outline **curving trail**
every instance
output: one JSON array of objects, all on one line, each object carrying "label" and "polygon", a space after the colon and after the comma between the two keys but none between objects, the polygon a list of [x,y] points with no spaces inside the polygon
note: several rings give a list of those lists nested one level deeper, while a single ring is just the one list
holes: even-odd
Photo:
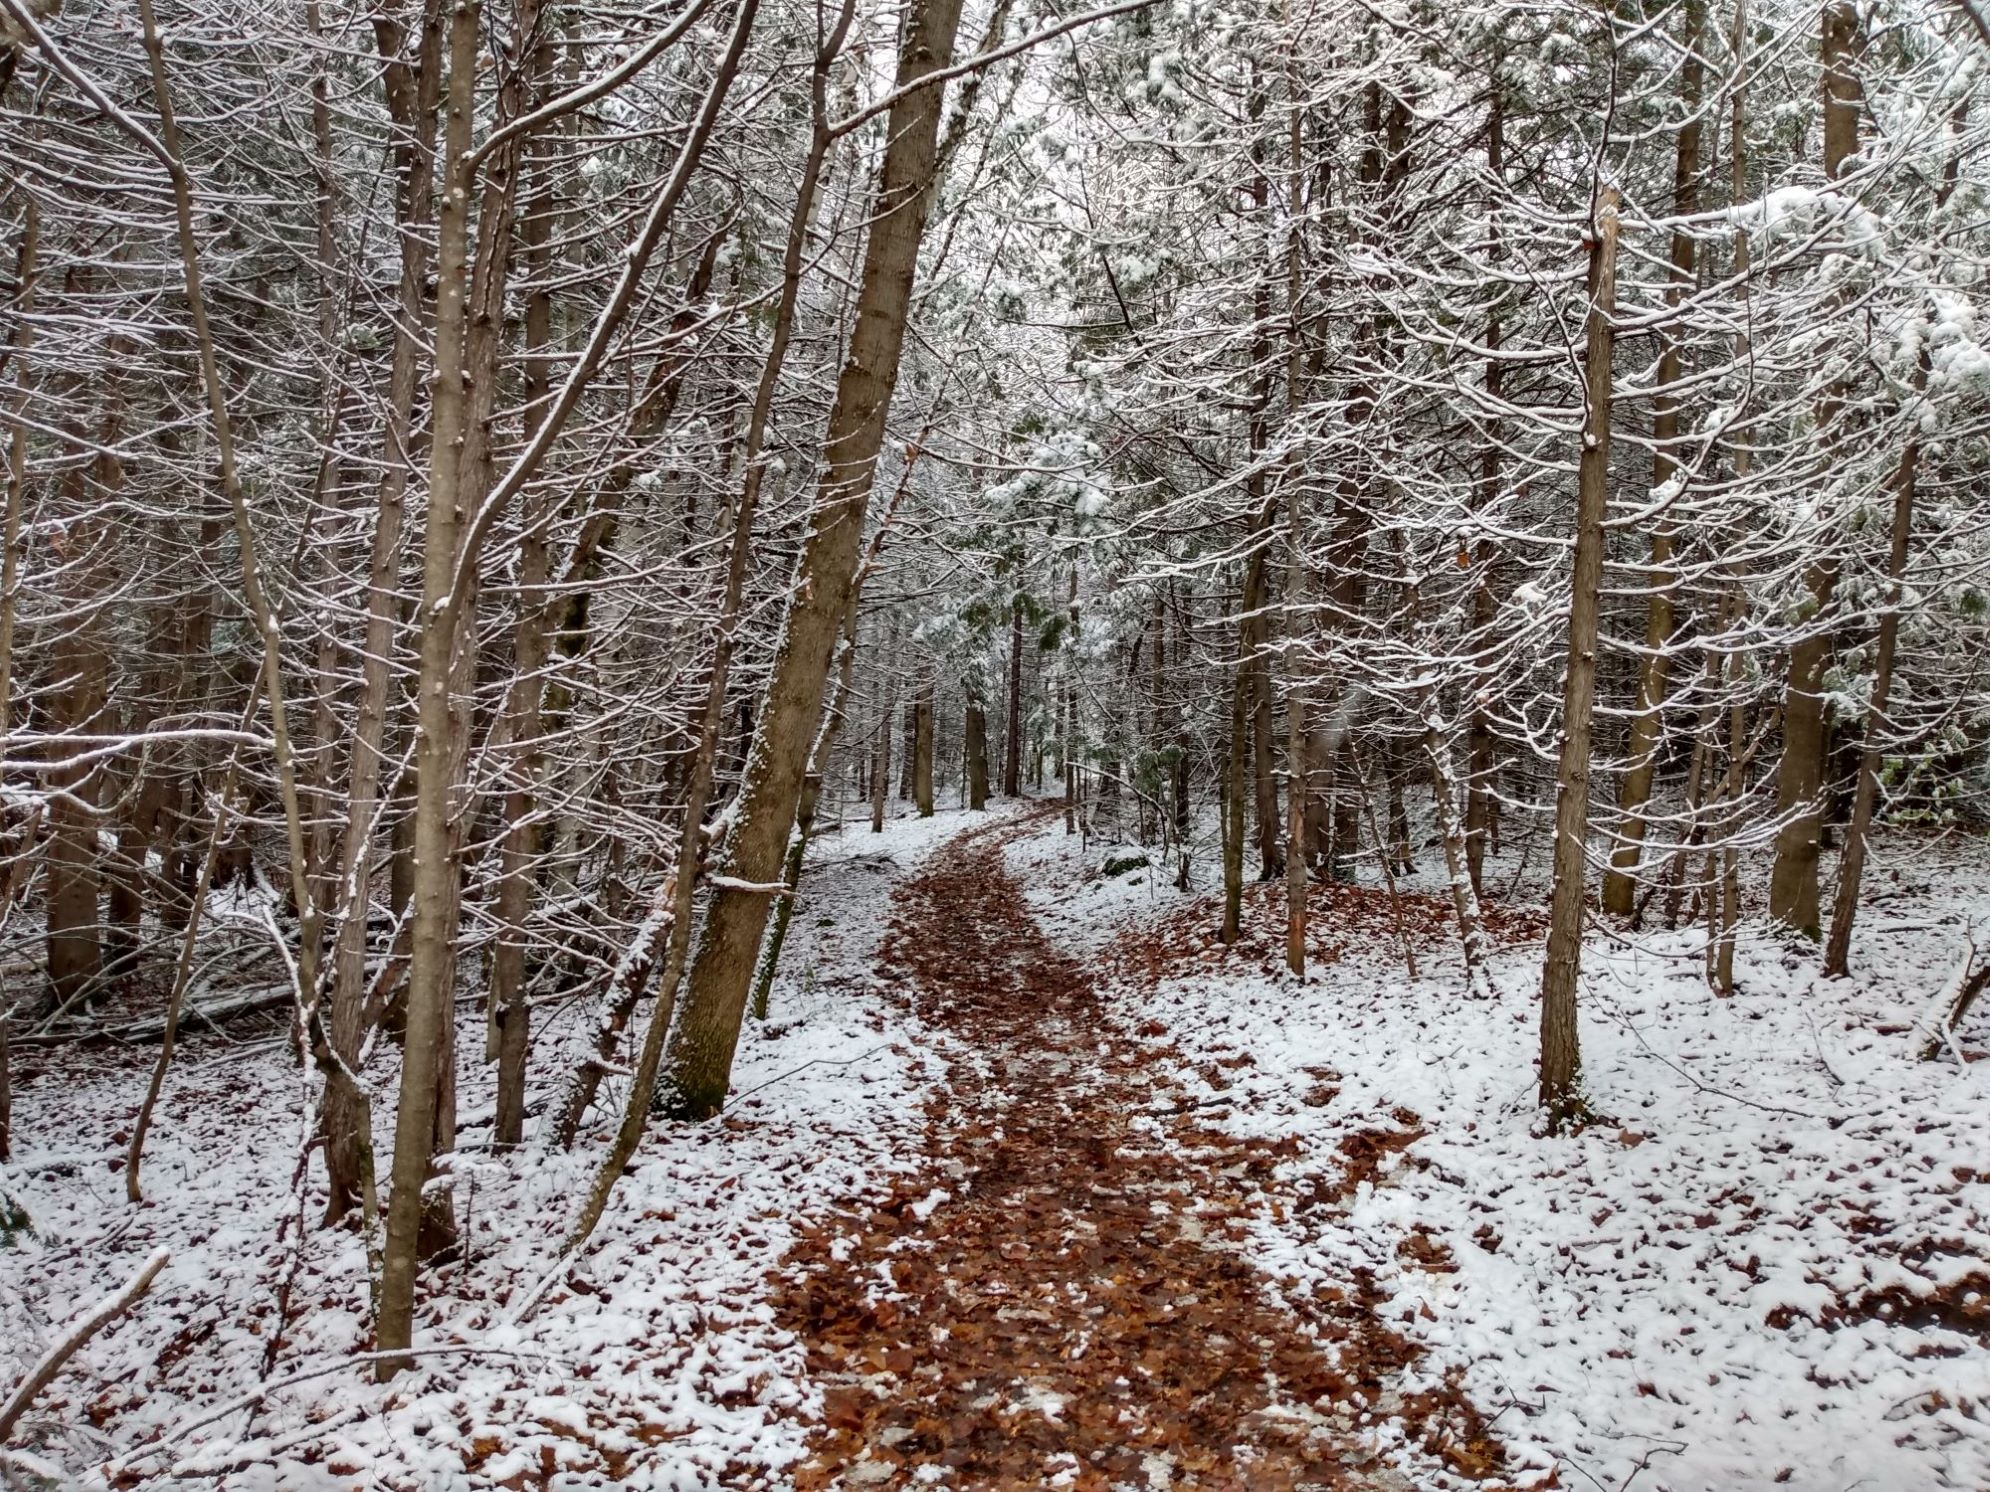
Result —
[{"label": "curving trail", "polygon": [[1373,1466],[1358,1429],[1373,1414],[1392,1414],[1457,1470],[1484,1474],[1499,1456],[1471,1405],[1446,1390],[1403,1398],[1390,1389],[1415,1349],[1373,1316],[1359,1276],[1304,1322],[1279,1300],[1242,1245],[1254,1209],[1330,1204],[1331,1199],[1281,1192],[1272,1176],[1282,1148],[1201,1129],[1142,1044],[1112,1023],[1084,969],[1049,944],[1003,863],[1002,842],[1032,826],[1009,819],[959,836],[901,890],[883,956],[928,1024],[946,1035],[950,1077],[928,1117],[925,1166],[882,1207],[855,1210],[807,1236],[779,1269],[776,1297],[782,1323],[806,1342],[811,1373],[826,1386],[826,1420],[795,1480],[799,1492],[836,1488],[1197,1489],[1249,1492],[1412,1487],[1401,1475]]}]

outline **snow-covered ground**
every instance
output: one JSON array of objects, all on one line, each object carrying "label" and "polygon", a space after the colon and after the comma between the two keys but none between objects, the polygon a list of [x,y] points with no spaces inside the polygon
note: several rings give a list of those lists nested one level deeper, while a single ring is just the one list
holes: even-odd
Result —
[{"label": "snow-covered ground", "polygon": [[[1467,1001],[1428,863],[1397,914],[1379,887],[1321,891],[1314,966],[1303,985],[1278,970],[1279,889],[1253,888],[1254,931],[1239,951],[1216,948],[1213,865],[1202,855],[1183,894],[1162,864],[1099,875],[1112,847],[1066,837],[1048,816],[1006,851],[1046,929],[1099,969],[1124,1034],[1171,1068],[1206,1124],[1288,1143],[1278,1189],[1315,1205],[1260,1209],[1250,1255],[1280,1289],[1299,1297],[1371,1273],[1387,1320],[1426,1347],[1425,1372],[1457,1375],[1508,1445],[1515,1481],[1626,1492],[1990,1488],[1990,1062],[1916,1062],[1911,1027],[1990,918],[1990,853],[1964,841],[1885,840],[1851,980],[1817,979],[1814,955],[1745,925],[1736,997],[1716,999],[1700,980],[1701,932],[1590,935],[1581,990],[1586,1094],[1600,1121],[1574,1138],[1540,1138],[1533,1105],[1538,913],[1496,909],[1495,1001]],[[320,1197],[292,1190],[307,1088],[278,1043],[200,1034],[180,1054],[148,1155],[146,1207],[126,1208],[119,1164],[151,1052],[31,1048],[18,1053],[17,1162],[0,1181],[32,1211],[37,1232],[0,1251],[0,1383],[164,1245],[173,1261],[141,1307],[90,1345],[34,1407],[28,1441],[81,1484],[175,1488],[782,1487],[822,1406],[799,1346],[775,1320],[765,1276],[804,1226],[841,1198],[876,1193],[910,1165],[940,1060],[874,970],[890,890],[936,845],[981,817],[952,811],[870,835],[861,819],[818,840],[772,1016],[743,1042],[732,1109],[718,1124],[653,1132],[580,1268],[520,1322],[511,1313],[542,1276],[601,1145],[599,1130],[571,1156],[477,1152],[488,1074],[466,1060],[460,1204],[468,1258],[425,1278],[421,1370],[375,1387],[353,1361],[366,1317],[358,1239],[314,1228]],[[546,1010],[537,1074],[549,1087],[585,1013]],[[1989,1010],[1959,1034],[1966,1053],[1990,1044]],[[369,1075],[390,1095],[391,1061]]]},{"label": "snow-covered ground", "polygon": [[[1388,899],[1378,888],[1328,898],[1314,935],[1336,950],[1297,985],[1277,967],[1278,893],[1261,887],[1260,937],[1240,953],[1217,949],[1214,894],[1178,894],[1154,870],[1099,876],[1110,850],[1050,833],[1011,849],[1053,937],[1102,954],[1120,973],[1114,1000],[1129,1031],[1174,1063],[1217,1127],[1299,1142],[1284,1179],[1316,1190],[1324,1205],[1258,1217],[1254,1261],[1302,1295],[1369,1268],[1434,1375],[1456,1370],[1532,1482],[1622,1492],[1734,1492],[1774,1486],[1828,1492],[1990,1488],[1990,1062],[1917,1062],[1911,1026],[1952,974],[1970,928],[1990,927],[1990,855],[1969,842],[1885,840],[1850,980],[1818,979],[1815,956],[1745,924],[1736,997],[1717,999],[1701,980],[1702,931],[1588,937],[1581,1002],[1585,1091],[1600,1120],[1575,1138],[1540,1138],[1533,1101],[1540,942],[1518,937],[1495,961],[1496,1001],[1468,1002],[1438,901],[1410,899],[1405,909],[1421,977],[1408,979]],[[1988,1010],[1970,1020],[1963,1046],[1990,1046]],[[1125,923],[1116,945],[1098,929]]]},{"label": "snow-covered ground", "polygon": [[[502,1486],[705,1489],[774,1486],[799,1454],[816,1404],[797,1343],[773,1321],[765,1275],[816,1211],[888,1184],[937,1070],[870,972],[892,886],[968,817],[896,818],[880,837],[854,822],[817,840],[769,1022],[744,1037],[729,1112],[716,1124],[653,1129],[579,1268],[553,1285],[523,1322],[512,1311],[542,1277],[600,1154],[606,1120],[571,1153],[494,1155],[476,1148],[491,1102],[486,1068],[462,1061],[464,1154],[456,1167],[467,1258],[425,1276],[416,1342],[430,1351],[417,1371],[379,1387],[351,1360],[365,1332],[364,1266],[356,1234],[314,1227],[324,1202],[314,1177],[300,1200],[292,1184],[308,1087],[278,1042],[197,1034],[178,1055],[147,1153],[145,1206],[126,1206],[121,1156],[153,1052],[26,1048],[17,1052],[16,1160],[0,1181],[32,1214],[34,1233],[0,1249],[0,1384],[11,1384],[68,1323],[123,1282],[160,1245],[172,1260],[138,1310],[97,1338],[35,1404],[24,1439],[67,1482],[128,1487],[441,1489]],[[555,1084],[587,1011],[543,1010],[534,1077],[541,1094]],[[380,1155],[391,1152],[392,1056],[374,1067]],[[480,1050],[480,1013],[464,1006],[459,1050]]]}]

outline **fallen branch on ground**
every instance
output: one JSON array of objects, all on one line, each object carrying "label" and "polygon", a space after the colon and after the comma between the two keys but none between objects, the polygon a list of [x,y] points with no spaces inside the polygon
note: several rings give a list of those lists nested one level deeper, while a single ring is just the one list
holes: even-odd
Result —
[{"label": "fallen branch on ground", "polygon": [[1976,968],[1977,946],[1972,936],[1967,950],[1955,974],[1930,1005],[1917,1025],[1917,1033],[1922,1037],[1917,1054],[1920,1061],[1934,1061],[1945,1047],[1952,1051],[1961,1065],[1968,1065],[1953,1034],[1990,981],[1990,963]]},{"label": "fallen branch on ground", "polygon": [[102,1329],[131,1310],[169,1260],[169,1251],[163,1247],[156,1249],[136,1275],[125,1286],[92,1309],[73,1329],[38,1361],[0,1411],[0,1442],[4,1442],[15,1424],[39,1394],[58,1375],[68,1360]]}]

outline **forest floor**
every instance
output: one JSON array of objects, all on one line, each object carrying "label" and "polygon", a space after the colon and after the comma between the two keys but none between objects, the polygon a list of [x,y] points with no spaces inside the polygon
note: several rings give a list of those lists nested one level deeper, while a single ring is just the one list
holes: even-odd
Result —
[{"label": "forest floor", "polygon": [[[880,1202],[811,1227],[784,1265],[780,1318],[807,1343],[810,1374],[825,1387],[825,1431],[796,1475],[799,1492],[835,1487],[1190,1488],[1243,1492],[1413,1487],[1382,1464],[1382,1443],[1357,1428],[1387,1426],[1462,1471],[1492,1472],[1502,1458],[1475,1408],[1448,1384],[1404,1393],[1403,1375],[1421,1353],[1374,1312],[1372,1281],[1359,1269],[1297,1318],[1250,1261],[1248,1217],[1268,1211],[1301,1214],[1333,1202],[1314,1185],[1281,1185],[1274,1172],[1293,1145],[1211,1131],[1151,1048],[1115,1036],[1087,969],[1049,943],[1003,860],[1002,843],[1031,831],[1041,815],[961,834],[900,892],[881,964],[906,980],[922,1022],[944,1038],[951,1061],[928,1110],[921,1165]],[[1405,1131],[1388,1115],[1376,1152]]]},{"label": "forest floor", "polygon": [[[95,1340],[35,1405],[27,1441],[68,1485],[271,1492],[630,1488],[736,1492],[927,1487],[1163,1492],[1552,1487],[1624,1492],[1879,1492],[1990,1487],[1990,1060],[1990,1011],[1975,1016],[1943,1061],[1916,1061],[1913,1024],[1990,923],[1990,850],[1959,838],[1883,840],[1854,979],[1819,980],[1813,953],[1745,923],[1737,995],[1717,1000],[1700,980],[1701,931],[1591,932],[1583,956],[1584,1085],[1600,1122],[1560,1140],[1538,1135],[1531,1095],[1541,921],[1524,845],[1497,862],[1492,1001],[1466,1002],[1447,910],[1428,862],[1395,899],[1377,885],[1315,887],[1308,977],[1283,972],[1280,888],[1250,887],[1244,941],[1222,949],[1207,865],[1184,892],[1155,856],[1071,834],[1039,806],[830,832],[812,857],[771,1019],[746,1032],[726,1113],[716,1124],[662,1127],[645,1142],[584,1262],[554,1271],[553,1249],[599,1151],[619,1093],[575,1152],[487,1153],[488,1069],[463,1061],[462,1257],[424,1275],[419,1370],[375,1386],[350,1361],[367,1344],[364,1254],[354,1233],[312,1227],[321,1200],[297,1157],[311,1098],[274,1027],[194,1032],[168,1086],[141,1209],[124,1204],[121,1154],[151,1054],[145,1047],[24,1046],[17,1054],[17,1160],[0,1177],[35,1225],[0,1250],[0,1383],[160,1246],[173,1260],[139,1309]],[[542,1093],[585,1036],[585,1006],[549,1004],[541,1014]],[[385,1094],[396,1079],[389,1046],[367,1076]],[[481,1014],[466,1001],[458,1043],[474,1051]]]}]

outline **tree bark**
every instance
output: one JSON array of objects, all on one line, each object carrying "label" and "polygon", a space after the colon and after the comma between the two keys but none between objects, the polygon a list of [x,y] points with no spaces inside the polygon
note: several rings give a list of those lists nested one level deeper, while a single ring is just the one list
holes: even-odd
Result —
[{"label": "tree bark", "polygon": [[1585,359],[1585,416],[1579,465],[1567,674],[1564,687],[1558,768],[1550,923],[1542,985],[1540,1096],[1551,1133],[1561,1133],[1582,1116],[1577,990],[1583,927],[1593,708],[1600,629],[1600,596],[1608,505],[1618,201],[1615,188],[1601,188],[1591,241]]},{"label": "tree bark", "polygon": [[893,690],[892,659],[896,652],[896,625],[887,623],[888,640],[880,650],[881,666],[878,683],[881,713],[876,729],[873,777],[871,785],[871,811],[870,832],[877,835],[883,831],[889,797],[892,762],[894,724],[896,717],[896,700]]},{"label": "tree bark", "polygon": [[[1287,909],[1286,963],[1293,976],[1304,976],[1307,923],[1307,888],[1306,839],[1308,788],[1306,689],[1302,679],[1306,569],[1303,524],[1303,471],[1296,458],[1285,465],[1288,552],[1285,586],[1288,697],[1288,813],[1286,843]],[[1303,366],[1299,321],[1302,271],[1300,235],[1304,209],[1302,163],[1302,106],[1295,59],[1288,57],[1288,180],[1286,266],[1287,397],[1290,409],[1299,409]]]},{"label": "tree bark", "polygon": [[[1784,748],[1777,779],[1778,830],[1770,887],[1770,912],[1772,919],[1813,938],[1820,932],[1819,863],[1823,832],[1823,784],[1829,728],[1822,685],[1835,646],[1830,621],[1839,571],[1836,555],[1828,553],[1805,572],[1810,601],[1799,638],[1791,645],[1783,711]],[[1862,94],[1855,65],[1862,44],[1857,13],[1850,0],[1826,0],[1822,13],[1820,51],[1823,103],[1823,170],[1833,182],[1858,146],[1858,123]],[[1826,462],[1841,393],[1835,389],[1822,400],[1817,422]]]},{"label": "tree bark", "polygon": [[1022,717],[1023,706],[1022,695],[1024,602],[1019,594],[1013,599],[1011,611],[1010,646],[1008,674],[1008,702],[1002,782],[1002,794],[1012,798],[1021,795]]},{"label": "tree bark", "polygon": [[[1483,894],[1483,865],[1495,818],[1493,790],[1497,761],[1488,705],[1498,681],[1489,667],[1483,667],[1472,681],[1472,697],[1468,710],[1466,759],[1467,781],[1464,827],[1467,873],[1475,895]],[[1503,365],[1497,355],[1502,339],[1502,323],[1497,304],[1487,314],[1486,345],[1494,355],[1486,359],[1483,377],[1487,404],[1488,436],[1480,452],[1478,481],[1480,509],[1489,516],[1496,509],[1503,480],[1498,418],[1489,410],[1502,399]],[[1497,540],[1482,537],[1469,557],[1477,570],[1472,593],[1471,624],[1476,649],[1483,655],[1491,653],[1499,608],[1493,587],[1493,570],[1499,554]],[[1504,92],[1496,60],[1491,71],[1486,157],[1487,173],[1497,185],[1504,187]],[[1489,214],[1490,258],[1497,260],[1501,252],[1501,230],[1497,214]]]},{"label": "tree bark", "polygon": [[[1876,804],[1899,629],[1900,611],[1912,528],[1920,441],[1911,436],[1902,451],[1893,482],[1894,496],[1884,609],[1878,629],[1873,683],[1866,711],[1854,806],[1839,865],[1839,878],[1823,969],[1827,978],[1848,975],[1851,938]],[[1917,392],[1926,383],[1927,352],[1914,380]]]},{"label": "tree bark", "polygon": [[[838,633],[855,579],[863,525],[895,383],[927,216],[944,87],[936,84],[903,92],[891,107],[850,345],[824,439],[826,467],[803,549],[795,586],[723,859],[730,878],[755,886],[775,882],[794,820]],[[752,974],[768,912],[767,892],[721,886],[709,908],[667,1065],[676,1113],[707,1118],[723,1105]],[[950,64],[961,0],[920,0],[908,17],[896,86],[904,89]]]},{"label": "tree bark", "polygon": [[[1603,886],[1603,909],[1616,916],[1630,917],[1635,903],[1636,875],[1647,830],[1646,806],[1650,798],[1663,731],[1663,707],[1669,684],[1669,647],[1675,627],[1674,572],[1675,525],[1668,514],[1658,516],[1651,537],[1647,623],[1637,696],[1627,746],[1628,767],[1620,789],[1618,839]],[[1699,197],[1704,0],[1686,0],[1679,103],[1686,116],[1677,136],[1673,201],[1675,216],[1683,221],[1698,212]],[[1652,425],[1654,492],[1664,487],[1680,470],[1674,453],[1680,437],[1679,399],[1670,389],[1681,375],[1679,340],[1669,328],[1662,330]],[[1695,280],[1696,238],[1683,227],[1671,235],[1667,305],[1676,309]]]},{"label": "tree bark", "polygon": [[919,817],[931,817],[935,811],[934,790],[934,759],[936,718],[935,682],[929,664],[914,702],[914,754],[912,766],[913,797]]},{"label": "tree bark", "polygon": [[988,752],[985,708],[979,700],[972,700],[966,707],[964,722],[968,807],[975,812],[985,810],[988,796]]},{"label": "tree bark", "polygon": [[[437,1121],[453,1056],[450,1037],[456,868],[452,813],[452,767],[462,722],[452,700],[456,629],[449,611],[462,530],[462,464],[466,439],[465,339],[469,290],[469,185],[466,167],[471,144],[479,47],[479,0],[454,0],[449,35],[449,73],[445,134],[445,187],[439,216],[431,453],[423,548],[423,584],[416,719],[418,783],[414,821],[413,927],[404,1047],[376,1338],[379,1350],[392,1354],[411,1345],[416,1274],[424,1228],[424,1191],[431,1174]],[[376,1371],[383,1381],[411,1362],[404,1356],[381,1357]]]},{"label": "tree bark", "polygon": [[[434,198],[435,131],[440,98],[443,0],[422,0],[414,60],[402,57],[406,35],[400,23],[376,18],[376,39],[385,64],[384,88],[397,139],[400,262],[394,339],[385,412],[383,466],[367,571],[367,603],[361,655],[361,683],[346,794],[346,825],[339,858],[340,908],[332,955],[330,1040],[342,1065],[357,1063],[364,1039],[369,859],[381,814],[387,717],[399,599],[399,569],[406,491],[412,470],[414,411],[427,302],[428,229]],[[328,1183],[327,1224],[336,1223],[360,1203],[362,1174],[370,1147],[370,1103],[342,1071],[328,1078],[322,1122]]]},{"label": "tree bark", "polygon": [[[58,745],[51,748],[46,866],[46,969],[50,995],[59,1008],[84,998],[98,988],[102,967],[97,799],[106,774],[101,763],[74,759]],[[49,671],[56,684],[48,722],[51,735],[86,734],[102,728],[110,689],[110,632],[105,595],[111,591],[107,569],[109,539],[100,521],[89,521],[93,486],[105,487],[116,480],[117,458],[104,454],[66,469],[59,480],[60,510],[72,516],[58,541],[71,566],[72,603],[81,613],[49,648]]]},{"label": "tree bark", "polygon": [[1307,798],[1306,783],[1306,735],[1304,689],[1299,679],[1301,627],[1305,580],[1300,483],[1290,480],[1287,497],[1289,549],[1285,581],[1287,652],[1287,827],[1285,848],[1287,913],[1286,965],[1295,977],[1304,974],[1307,921],[1306,897],[1308,877],[1305,852]]}]

